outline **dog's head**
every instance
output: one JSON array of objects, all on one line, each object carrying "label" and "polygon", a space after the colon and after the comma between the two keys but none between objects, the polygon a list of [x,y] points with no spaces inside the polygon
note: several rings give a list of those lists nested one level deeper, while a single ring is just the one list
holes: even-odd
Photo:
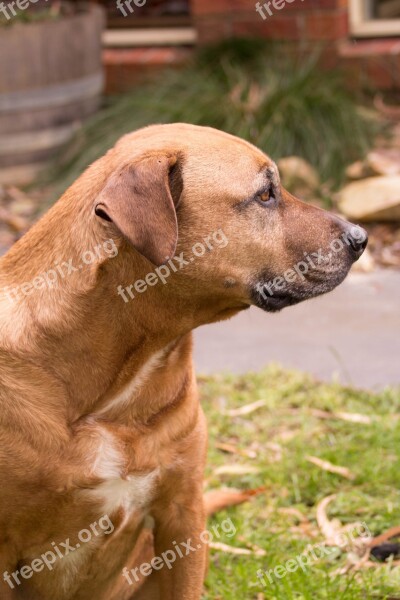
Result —
[{"label": "dog's head", "polygon": [[343,281],[354,261],[360,257],[367,244],[366,232],[328,212],[302,202],[291,195],[281,186],[278,169],[271,159],[252,145],[235,137],[210,128],[178,124],[150,127],[122,138],[114,150],[114,164],[118,165],[95,201],[94,210],[102,226],[126,239],[146,262],[148,272],[168,269],[168,286],[195,303],[214,301],[229,312],[254,304],[267,311],[274,311],[329,291]]}]

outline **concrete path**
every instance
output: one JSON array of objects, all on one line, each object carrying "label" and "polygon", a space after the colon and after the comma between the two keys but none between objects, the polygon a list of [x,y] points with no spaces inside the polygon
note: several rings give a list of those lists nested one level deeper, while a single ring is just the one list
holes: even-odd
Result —
[{"label": "concrete path", "polygon": [[311,373],[319,379],[330,381],[336,376],[342,383],[375,390],[389,385],[400,385],[400,271],[383,270],[368,274],[351,274],[340,287],[329,294],[286,309],[276,314],[267,314],[258,309],[253,308],[227,321],[199,328],[195,333],[195,354],[197,373],[209,373],[227,371],[238,373],[258,370],[275,361],[286,367],[299,369]]}]

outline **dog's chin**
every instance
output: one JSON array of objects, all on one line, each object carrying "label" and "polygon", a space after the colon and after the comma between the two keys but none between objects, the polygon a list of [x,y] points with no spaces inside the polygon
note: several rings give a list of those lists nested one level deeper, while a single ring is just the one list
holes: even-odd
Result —
[{"label": "dog's chin", "polygon": [[253,296],[253,304],[259,308],[267,312],[278,312],[285,308],[296,304],[307,298],[298,298],[291,294],[283,293],[276,293],[272,296],[263,297],[260,293],[256,292]]},{"label": "dog's chin", "polygon": [[[292,284],[284,289],[280,290],[268,288],[264,278],[258,281],[251,289],[252,304],[267,312],[278,312],[287,307],[292,306],[304,301],[327,293],[331,291],[341,283],[347,275],[349,269],[345,268],[333,273],[329,273],[325,277],[321,277],[321,273],[317,276],[307,279],[297,284]],[[271,281],[270,277],[267,282]]]}]

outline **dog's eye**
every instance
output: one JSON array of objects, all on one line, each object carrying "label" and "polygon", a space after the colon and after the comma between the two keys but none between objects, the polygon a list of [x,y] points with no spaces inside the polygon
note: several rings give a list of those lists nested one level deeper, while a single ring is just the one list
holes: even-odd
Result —
[{"label": "dog's eye", "polygon": [[271,189],[270,187],[269,189],[257,195],[257,199],[260,203],[265,204],[269,203],[269,202],[274,200],[275,198],[272,187]]},{"label": "dog's eye", "polygon": [[259,195],[259,199],[263,202],[268,202],[270,199],[270,193],[268,190],[267,192],[263,192],[263,193]]}]

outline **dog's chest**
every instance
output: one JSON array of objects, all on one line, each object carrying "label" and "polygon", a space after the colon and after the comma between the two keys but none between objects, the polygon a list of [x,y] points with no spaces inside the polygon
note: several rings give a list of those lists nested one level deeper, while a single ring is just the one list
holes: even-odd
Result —
[{"label": "dog's chest", "polygon": [[160,474],[159,468],[137,472],[126,473],[127,456],[121,451],[118,442],[113,435],[104,428],[99,427],[97,434],[97,442],[90,466],[90,475],[102,480],[90,492],[96,499],[101,501],[104,514],[110,515],[123,508],[126,519],[135,511],[145,511],[154,498]]},{"label": "dog's chest", "polygon": [[124,510],[125,518],[129,518],[132,513],[146,510],[154,497],[159,473],[157,468],[156,470],[143,474],[131,474],[123,478],[111,479],[103,482],[97,486],[94,492],[97,497],[102,500],[102,506],[104,514],[111,515],[122,508]]}]

